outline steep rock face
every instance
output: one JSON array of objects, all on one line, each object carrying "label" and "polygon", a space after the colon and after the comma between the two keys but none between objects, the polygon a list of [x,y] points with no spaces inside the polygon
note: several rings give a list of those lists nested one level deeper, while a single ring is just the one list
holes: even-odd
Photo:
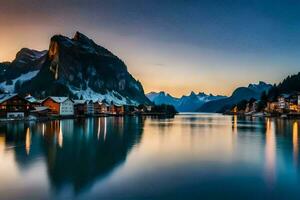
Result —
[{"label": "steep rock face", "polygon": [[123,61],[106,49],[98,45],[92,40],[77,31],[73,39],[60,35],[56,35],[51,38],[49,49],[43,59],[41,66],[35,64],[31,65],[41,70],[36,76],[30,80],[23,83],[18,92],[23,93],[29,93],[41,98],[51,95],[68,95],[72,97],[97,100],[101,100],[105,99],[109,102],[113,101],[120,104],[130,104],[151,103],[144,94],[143,88],[140,82],[135,80],[127,70],[127,68]]}]

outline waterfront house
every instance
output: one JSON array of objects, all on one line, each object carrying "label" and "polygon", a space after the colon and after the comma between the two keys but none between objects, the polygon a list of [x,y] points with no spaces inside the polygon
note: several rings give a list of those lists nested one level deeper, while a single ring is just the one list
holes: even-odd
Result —
[{"label": "waterfront house", "polygon": [[94,114],[108,114],[109,112],[109,110],[110,106],[104,101],[100,102],[102,101],[98,101],[94,102]]},{"label": "waterfront house", "polygon": [[288,107],[289,111],[295,113],[295,112],[299,112],[299,103],[298,105],[299,101],[298,103],[299,99],[298,101],[299,96],[298,93],[294,93],[290,95],[288,99]]},{"label": "waterfront house", "polygon": [[58,97],[50,96],[43,100],[42,105],[47,107],[50,108],[51,112],[52,115],[69,116],[74,115],[74,101],[67,97]]},{"label": "waterfront house", "polygon": [[123,105],[111,104],[109,108],[110,113],[116,115],[121,115],[125,114],[125,110]]},{"label": "waterfront house", "polygon": [[85,115],[86,100],[74,100],[74,114],[77,116],[81,116]]},{"label": "waterfront house", "polygon": [[24,98],[31,103],[30,104],[34,107],[42,106],[41,105],[41,101],[37,99],[29,94],[30,95],[28,95]]},{"label": "waterfront house", "polygon": [[154,106],[149,105],[146,105],[146,110],[147,112],[151,112],[153,107]]},{"label": "waterfront house", "polygon": [[286,98],[287,98],[289,97],[285,94],[281,95],[278,97],[278,108],[282,110],[284,109],[288,109],[288,104]]},{"label": "waterfront house", "polygon": [[236,104],[231,110],[232,113],[235,114],[238,112],[238,109]]},{"label": "waterfront house", "polygon": [[51,114],[51,109],[45,106],[35,106],[33,110],[30,111],[30,115],[37,117],[45,117],[49,116],[50,112]]},{"label": "waterfront house", "polygon": [[23,118],[27,116],[32,108],[32,107],[29,101],[28,101],[17,94],[0,94],[0,115],[1,117],[12,118]]},{"label": "waterfront house", "polygon": [[250,111],[250,106],[249,102],[246,104],[245,113],[249,113]]},{"label": "waterfront house", "polygon": [[297,96],[297,100],[298,110],[300,110],[300,94],[298,92]]},{"label": "waterfront house", "polygon": [[289,102],[289,108],[288,108],[290,112],[298,112],[298,105],[292,102]]},{"label": "waterfront house", "polygon": [[270,113],[277,112],[278,110],[278,102],[267,102],[267,104],[266,111]]},{"label": "waterfront house", "polygon": [[132,114],[138,111],[137,107],[132,105],[123,105],[124,109],[124,113],[127,114]]},{"label": "waterfront house", "polygon": [[257,100],[253,102],[251,110],[254,112],[256,112],[258,110],[259,100]]},{"label": "waterfront house", "polygon": [[95,113],[94,108],[94,102],[91,100],[87,101],[86,100],[85,107],[85,113],[88,115],[93,115]]}]

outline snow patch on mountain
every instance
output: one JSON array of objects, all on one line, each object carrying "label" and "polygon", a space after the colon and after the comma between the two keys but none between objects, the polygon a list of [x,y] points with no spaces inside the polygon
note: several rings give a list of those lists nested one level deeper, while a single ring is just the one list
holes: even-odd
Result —
[{"label": "snow patch on mountain", "polygon": [[208,95],[204,93],[200,93],[196,94],[197,93],[192,92],[187,96],[183,95],[181,98],[177,98],[172,96],[169,94],[162,91],[163,92],[156,93],[158,92],[151,92],[146,95],[150,101],[151,100],[154,103],[158,105],[165,104],[173,105],[179,112],[193,112],[202,105],[207,102],[214,100],[220,99],[226,97],[217,95],[215,96],[211,94]]},{"label": "snow patch on mountain", "polygon": [[91,100],[95,102],[98,101],[102,101],[104,100],[109,103],[112,103],[120,105],[139,105],[139,103],[137,102],[124,97],[117,92],[115,91],[107,91],[107,93],[105,94],[101,94],[94,91],[89,87],[84,90],[80,89],[77,89],[71,86],[69,86],[69,90],[75,95],[79,98],[81,98],[87,100]]},{"label": "snow patch on mountain", "polygon": [[272,86],[271,84],[268,84],[262,81],[258,81],[260,82],[257,84],[249,84],[248,87],[250,89],[254,91],[254,92],[261,93],[264,91],[268,91]]},{"label": "snow patch on mountain", "polygon": [[34,70],[36,71],[31,71],[27,73],[20,75],[18,78],[11,80],[11,84],[7,83],[7,81],[0,83],[0,89],[1,89],[6,92],[11,93],[13,93],[15,89],[15,85],[18,80],[21,84],[22,83],[26,81],[30,80],[36,76],[38,74],[39,70]]}]

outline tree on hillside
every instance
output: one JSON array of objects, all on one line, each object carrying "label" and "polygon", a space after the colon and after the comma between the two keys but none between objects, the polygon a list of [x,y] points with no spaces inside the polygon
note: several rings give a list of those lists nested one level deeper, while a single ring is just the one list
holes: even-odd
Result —
[{"label": "tree on hillside", "polygon": [[289,76],[281,82],[278,86],[278,88],[281,93],[285,93],[298,92],[300,91],[300,71],[299,73],[291,76]]},{"label": "tree on hillside", "polygon": [[266,108],[268,100],[268,97],[266,92],[264,91],[261,95],[260,101],[258,103],[256,109],[257,112],[261,112],[262,111]]},{"label": "tree on hillside", "polygon": [[269,100],[274,101],[272,102],[277,101],[277,99],[280,94],[279,89],[276,85],[276,84],[271,88],[270,89],[268,92],[268,96],[267,94]]},{"label": "tree on hillside", "polygon": [[246,109],[248,101],[247,100],[244,100],[240,101],[237,105],[237,107],[238,111],[242,111],[243,110],[244,111]]}]

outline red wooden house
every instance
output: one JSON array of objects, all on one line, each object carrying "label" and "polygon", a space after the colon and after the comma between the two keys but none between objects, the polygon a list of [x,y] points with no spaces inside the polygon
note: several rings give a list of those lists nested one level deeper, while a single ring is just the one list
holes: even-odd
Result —
[{"label": "red wooden house", "polygon": [[17,94],[0,94],[0,117],[13,118],[22,118],[26,117],[33,108],[30,103],[30,102],[23,98]]}]

